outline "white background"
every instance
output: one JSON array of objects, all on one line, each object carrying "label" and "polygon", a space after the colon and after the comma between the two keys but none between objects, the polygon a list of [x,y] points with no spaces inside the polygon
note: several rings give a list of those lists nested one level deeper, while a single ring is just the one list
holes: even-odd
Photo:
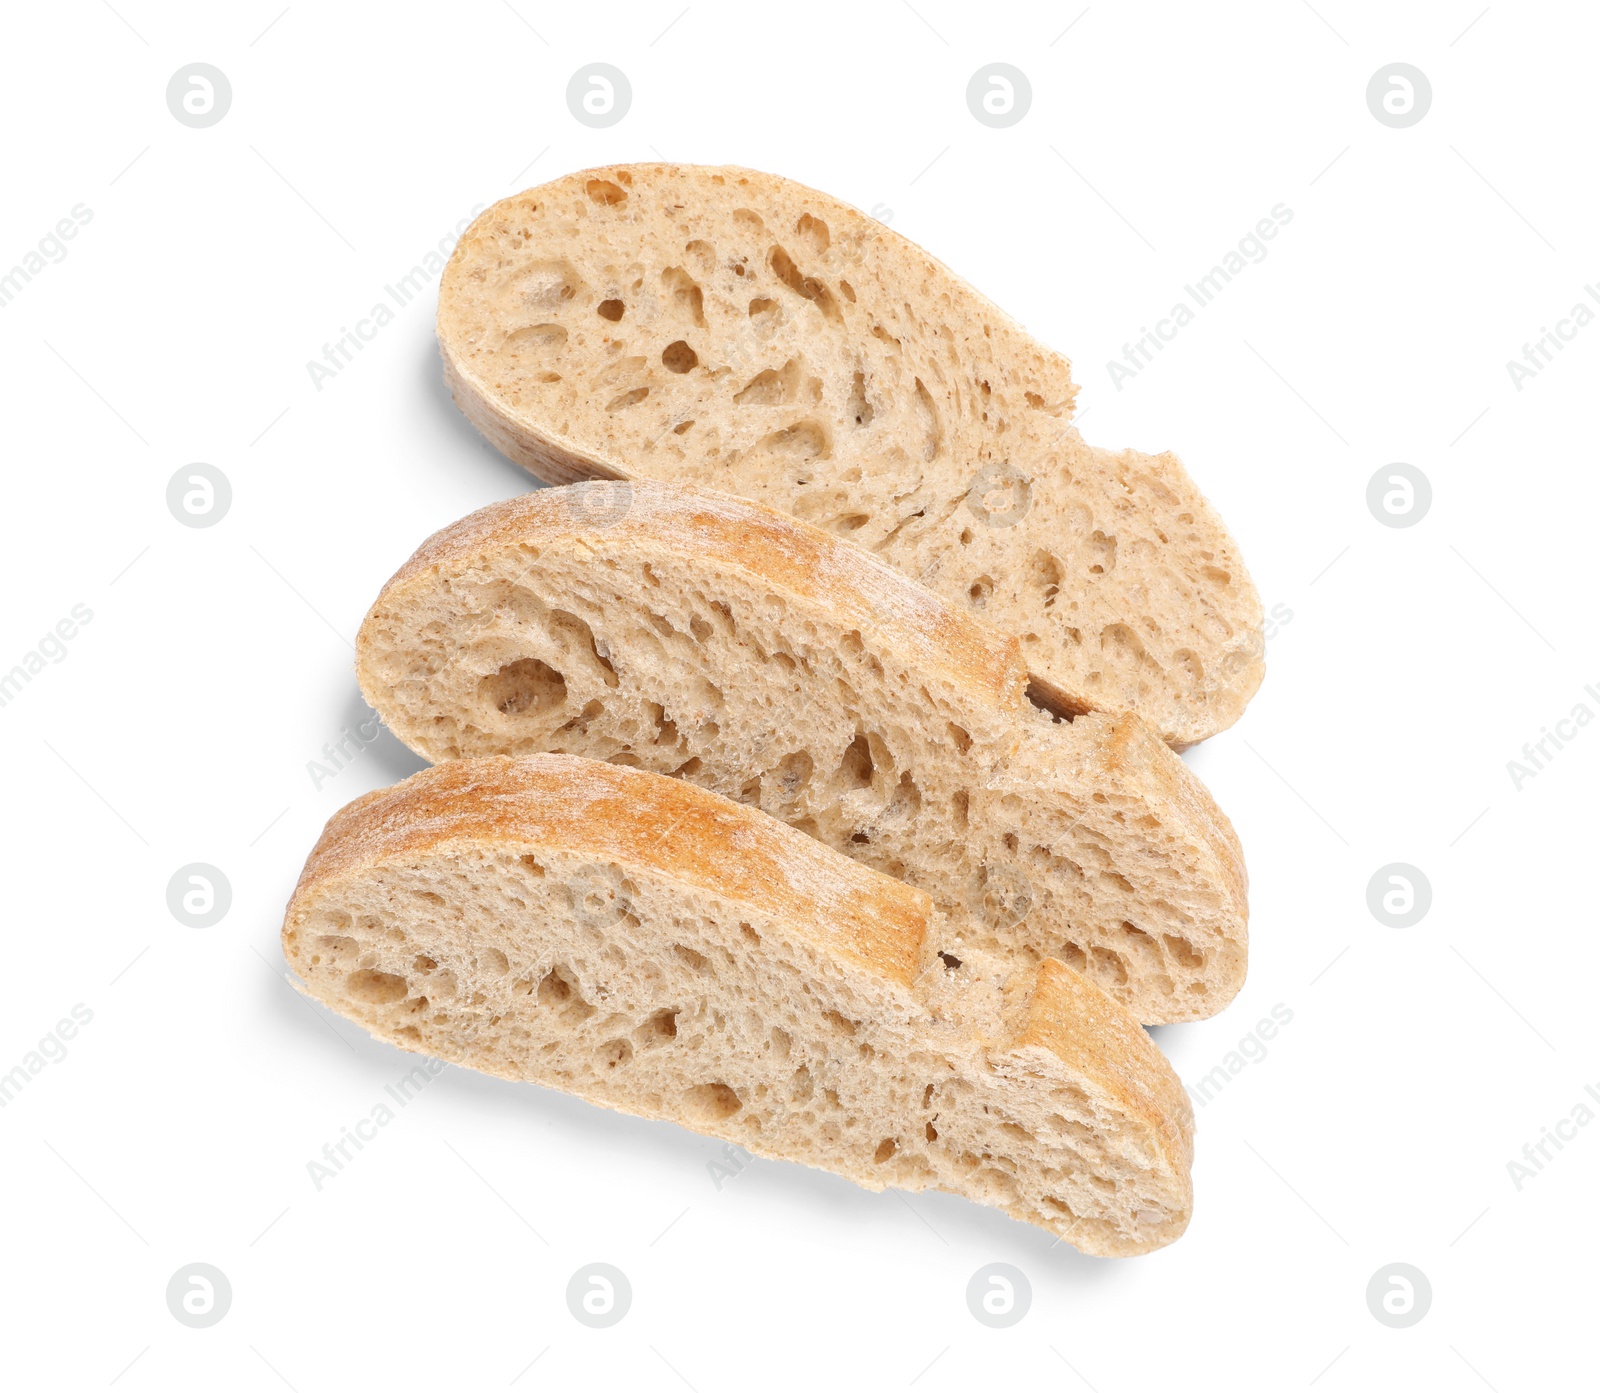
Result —
[{"label": "white background", "polygon": [[[1,1071],[19,1063],[77,1002],[94,1020],[0,1112],[5,1247],[0,1365],[17,1388],[212,1389],[559,1386],[952,1388],[1034,1381],[1060,1389],[1549,1388],[1591,1379],[1599,1126],[1587,1126],[1518,1191],[1506,1165],[1598,1085],[1593,802],[1600,729],[1592,725],[1518,791],[1505,765],[1600,682],[1594,610],[1597,325],[1518,392],[1505,365],[1597,283],[1595,14],[1582,4],[1135,4],[668,4],[186,5],[78,0],[8,10],[2,271],[82,202],[93,219],[0,313],[7,467],[1,671],[81,602],[94,618],[0,714],[8,861]],[[429,290],[319,392],[305,365],[478,204],[591,163],[660,157],[782,171],[889,219],[1074,359],[1085,433],[1096,444],[1177,450],[1239,539],[1265,601],[1293,612],[1270,643],[1267,683],[1239,726],[1188,755],[1239,828],[1253,877],[1250,982],[1220,1019],[1156,1032],[1185,1080],[1197,1082],[1279,1002],[1294,1020],[1198,1114],[1195,1221],[1176,1246],[1139,1260],[1091,1261],[996,1213],[944,1196],[869,1195],[827,1175],[762,1161],[716,1188],[714,1141],[450,1068],[320,1192],[306,1166],[414,1063],[297,998],[284,981],[277,928],[304,854],[336,806],[417,766],[387,735],[318,790],[306,763],[363,714],[349,641],[380,584],[435,527],[529,485],[457,416],[440,384]],[[1115,388],[1106,363],[1280,202],[1293,221],[1139,377]],[[596,1260],[628,1273],[634,1305],[612,1330],[580,1327],[563,1299],[569,1275]],[[1001,59],[1030,76],[1032,109],[1009,130],[980,126],[964,102],[973,70]],[[567,78],[592,60],[620,66],[634,89],[625,120],[591,131],[567,112]],[[1368,77],[1398,59],[1429,75],[1434,103],[1420,125],[1390,130],[1367,110]],[[1034,1305],[1017,1326],[988,1330],[967,1313],[966,1282],[994,1260],[1026,1272]],[[226,1272],[234,1298],[220,1325],[192,1331],[167,1312],[168,1277],[195,1260]],[[198,460],[228,475],[234,502],[217,527],[179,527],[164,503],[168,478]],[[234,901],[216,928],[185,928],[166,909],[167,879],[189,861],[221,867]],[[167,112],[167,79],[192,60],[222,68],[234,92],[225,120],[190,130]],[[1434,504],[1414,528],[1380,527],[1364,502],[1369,477],[1398,460],[1428,475]],[[1366,908],[1368,878],[1397,860],[1426,872],[1433,908],[1413,929],[1384,928]],[[1373,1272],[1399,1260],[1428,1274],[1432,1309],[1409,1330],[1379,1325],[1364,1298]]]}]

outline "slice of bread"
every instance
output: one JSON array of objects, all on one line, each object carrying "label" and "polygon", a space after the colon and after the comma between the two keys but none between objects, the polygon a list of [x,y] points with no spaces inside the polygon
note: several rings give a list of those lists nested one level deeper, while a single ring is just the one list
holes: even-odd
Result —
[{"label": "slice of bread", "polygon": [[465,761],[439,766],[353,803],[332,818],[306,864],[283,923],[283,952],[310,994],[387,1042],[492,1074],[552,1086],[620,1111],[669,1120],[766,1155],[830,1169],[868,1188],[946,1189],[1045,1228],[1093,1255],[1131,1255],[1167,1244],[1184,1231],[1191,1208],[1192,1111],[1174,1071],[1131,1017],[1074,971],[1052,960],[1018,974],[975,959],[952,970],[935,953],[930,900],[916,890],[866,869],[762,814],[680,781],[567,756]]},{"label": "slice of bread", "polygon": [[381,592],[358,634],[357,672],[364,693],[398,737],[429,760],[558,750],[675,775],[766,811],[860,861],[919,886],[967,923],[955,955],[971,946],[1026,960],[1060,956],[1149,1023],[1197,1019],[1217,1013],[1242,985],[1246,962],[1245,870],[1233,830],[1197,778],[1135,717],[1092,714],[1061,722],[1030,706],[1017,640],[987,628],[859,548],[778,511],[725,494],[673,485],[598,481],[535,492],[487,507],[429,540]]},{"label": "slice of bread", "polygon": [[915,245],[842,202],[787,180],[749,170],[657,164],[609,167],[571,175],[494,204],[463,235],[441,279],[437,327],[447,381],[461,409],[498,449],[549,483],[603,476],[704,484],[760,500],[852,539],[956,604],[1019,636],[1039,697],[1060,712],[1135,711],[1176,748],[1206,738],[1236,721],[1263,676],[1260,602],[1233,540],[1175,457],[1093,449],[1068,424],[1076,391],[1067,362]]}]

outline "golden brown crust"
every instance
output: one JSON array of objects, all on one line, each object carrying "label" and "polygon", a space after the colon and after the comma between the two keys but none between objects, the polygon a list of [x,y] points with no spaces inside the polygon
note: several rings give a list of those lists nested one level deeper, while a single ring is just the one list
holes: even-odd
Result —
[{"label": "golden brown crust", "polygon": [[604,554],[611,545],[718,559],[836,614],[839,628],[874,632],[885,649],[914,650],[917,660],[1002,712],[1016,712],[1023,706],[1026,675],[1018,641],[971,619],[864,550],[775,509],[716,491],[650,481],[602,482],[537,491],[490,505],[433,535],[393,577],[373,606],[373,612],[397,607],[396,592],[423,575],[495,547],[543,547],[577,540]]},{"label": "golden brown crust", "polygon": [[1101,1074],[1114,1097],[1161,1136],[1174,1170],[1187,1174],[1193,1158],[1193,1113],[1187,1094],[1160,1050],[1134,1019],[1085,978],[1057,959],[1046,958],[1039,964],[1023,1022],[1008,1047],[1015,1052],[1042,1045],[1075,1070],[1088,1074]]},{"label": "golden brown crust", "polygon": [[1152,801],[1162,801],[1178,809],[1183,826],[1194,828],[1212,854],[1213,866],[1241,926],[1241,945],[1248,916],[1248,877],[1241,844],[1232,825],[1203,782],[1182,763],[1172,758],[1170,748],[1143,722],[1129,713],[1117,718],[1105,770],[1125,783],[1141,786]]},{"label": "golden brown crust", "polygon": [[782,914],[817,946],[908,986],[917,973],[931,909],[927,895],[866,869],[774,819],[679,780],[562,754],[452,761],[420,772],[392,788],[360,798],[333,816],[311,854],[294,893],[298,901],[322,881],[360,873],[366,866],[453,843],[478,839],[574,852],[668,876],[707,891]]}]

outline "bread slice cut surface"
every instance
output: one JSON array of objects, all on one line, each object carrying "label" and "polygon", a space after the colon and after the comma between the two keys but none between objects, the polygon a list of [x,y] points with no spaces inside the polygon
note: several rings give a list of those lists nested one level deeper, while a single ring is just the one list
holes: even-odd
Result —
[{"label": "bread slice cut surface", "polygon": [[760,500],[852,540],[962,607],[1018,636],[1039,696],[1060,711],[1134,711],[1178,748],[1233,723],[1262,680],[1261,605],[1232,538],[1175,457],[1090,447],[1070,424],[1075,390],[1068,363],[919,247],[840,201],[785,179],[753,171],[660,164],[619,166],[576,173],[494,204],[464,234],[442,278],[437,325],[446,378],[459,406],[497,448],[549,483],[605,476],[700,483]]},{"label": "bread slice cut surface", "polygon": [[1246,961],[1246,893],[1243,857],[1228,821],[1181,760],[1135,717],[1093,713],[1059,721],[1031,706],[1019,646],[850,543],[770,508],[713,491],[655,483],[593,482],[534,492],[484,509],[429,540],[379,595],[358,636],[358,675],[367,698],[401,739],[431,761],[496,754],[569,753],[676,776],[759,808],[863,863],[925,889],[960,933],[942,949],[1000,952],[1022,963],[1061,957],[1149,1023],[1202,1018],[1219,1011],[1242,985]]},{"label": "bread slice cut surface", "polygon": [[933,952],[932,903],[921,893],[851,862],[761,813],[676,780],[569,756],[456,761],[359,800],[333,817],[307,863],[284,919],[283,952],[309,993],[383,1040],[498,1076],[559,1088],[615,1110],[674,1121],[763,1155],[824,1167],[869,1188],[945,1189],[1050,1230],[1086,1252],[1114,1257],[1145,1252],[1176,1239],[1189,1219],[1192,1115],[1179,1081],[1140,1027],[1104,993],[1056,960],[1018,973],[978,957],[953,969]]}]

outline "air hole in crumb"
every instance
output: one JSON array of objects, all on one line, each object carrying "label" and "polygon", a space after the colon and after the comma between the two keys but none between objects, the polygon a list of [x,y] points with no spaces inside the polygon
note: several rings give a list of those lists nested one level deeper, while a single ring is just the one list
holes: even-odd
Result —
[{"label": "air hole in crumb", "polygon": [[408,985],[404,976],[368,969],[361,969],[351,974],[346,980],[345,995],[353,1000],[370,1005],[388,1005],[404,1000],[408,993]]},{"label": "air hole in crumb", "polygon": [[573,997],[574,985],[569,975],[563,967],[558,966],[551,969],[540,982],[537,991],[537,998],[540,1005],[544,1006],[561,1005]]},{"label": "air hole in crumb", "polygon": [[701,288],[688,273],[679,267],[670,267],[662,272],[662,283],[671,300],[673,308],[680,314],[685,316],[697,327],[705,327],[706,322],[703,311],[703,294]]},{"label": "air hole in crumb", "polygon": [[1126,985],[1128,978],[1127,966],[1121,956],[1103,948],[1096,947],[1091,950],[1094,975],[1102,981],[1118,986]]},{"label": "air hole in crumb", "polygon": [[672,951],[679,960],[697,972],[704,972],[709,964],[705,956],[682,944],[672,944]]},{"label": "air hole in crumb", "polygon": [[830,244],[830,234],[826,222],[808,213],[803,213],[795,225],[796,233],[814,255],[820,255],[827,251]]},{"label": "air hole in crumb", "polygon": [[856,427],[864,427],[870,424],[874,417],[874,410],[866,394],[865,372],[858,370],[853,373],[851,392],[846,405],[846,418],[853,420]]},{"label": "air hole in crumb", "polygon": [[780,369],[766,369],[752,377],[734,397],[735,404],[742,407],[780,405],[794,400],[797,394],[802,365],[798,359],[790,358]]},{"label": "air hole in crumb", "polygon": [[508,334],[501,345],[502,350],[517,356],[532,355],[554,352],[566,344],[569,336],[565,327],[551,323],[521,327]]},{"label": "air hole in crumb", "polygon": [[768,263],[773,272],[784,285],[796,294],[814,303],[826,319],[839,320],[840,314],[832,293],[816,278],[804,276],[784,248],[774,245],[768,255]]},{"label": "air hole in crumb", "polygon": [[629,196],[619,185],[606,180],[594,178],[587,181],[585,188],[590,200],[608,206],[614,206],[623,202]]},{"label": "air hole in crumb", "polygon": [[625,311],[625,303],[619,299],[608,299],[599,303],[597,307],[597,313],[603,318],[613,322],[621,321]]},{"label": "air hole in crumb", "polygon": [[541,660],[524,658],[507,664],[480,680],[478,687],[479,700],[502,714],[512,716],[534,716],[562,707],[568,691],[563,676]]},{"label": "air hole in crumb", "polygon": [[780,804],[785,805],[792,803],[809,783],[813,772],[813,760],[807,751],[797,751],[787,755],[780,761],[772,775],[771,784],[774,795]]},{"label": "air hole in crumb", "polygon": [[538,261],[526,267],[515,279],[513,294],[526,309],[534,312],[556,310],[574,298],[582,281],[573,265],[565,260]]},{"label": "air hole in crumb", "polygon": [[354,959],[359,955],[360,945],[356,939],[341,935],[321,935],[316,942],[334,965]]},{"label": "air hole in crumb", "polygon": [[675,1038],[677,1034],[676,1019],[678,1014],[676,1010],[663,1009],[652,1014],[634,1033],[634,1039],[646,1048],[664,1043]]},{"label": "air hole in crumb", "polygon": [[839,768],[840,780],[847,788],[868,788],[872,781],[874,766],[869,742],[865,732],[859,732],[841,757]]},{"label": "air hole in crumb", "polygon": [[958,969],[961,965],[961,959],[945,951],[939,951],[938,956],[943,962],[948,970],[953,970]]},{"label": "air hole in crumb", "polygon": [[879,1144],[874,1153],[873,1159],[875,1164],[882,1164],[892,1158],[897,1150],[897,1144],[894,1138],[885,1138]]},{"label": "air hole in crumb", "polygon": [[1084,545],[1084,553],[1091,563],[1088,567],[1089,574],[1105,574],[1115,570],[1117,550],[1117,537],[1113,534],[1109,536],[1097,528],[1090,536]]},{"label": "air hole in crumb", "polygon": [[737,1113],[743,1105],[739,1095],[726,1083],[714,1082],[695,1086],[684,1094],[684,1107],[689,1116],[700,1122],[711,1123],[723,1121]]},{"label": "air hole in crumb", "polygon": [[[1076,716],[1086,714],[1089,709],[1086,705],[1070,701],[1061,694],[1038,683],[1030,680],[1026,690],[1027,699],[1036,708],[1043,711],[1058,721],[1072,722]],[[1076,642],[1081,641],[1081,636],[1077,630],[1068,629],[1064,632]]]},{"label": "air hole in crumb", "polygon": [[1162,941],[1169,953],[1178,964],[1188,969],[1199,969],[1205,965],[1205,956],[1203,952],[1197,951],[1191,943],[1180,937],[1172,935],[1162,935]]},{"label": "air hole in crumb", "polygon": [[914,378],[915,395],[913,405],[922,438],[922,458],[927,462],[934,460],[939,453],[942,445],[942,429],[938,412],[931,395],[920,378]]},{"label": "air hole in crumb", "polygon": [[670,344],[662,352],[661,361],[668,370],[676,374],[686,373],[696,366],[699,360],[695,351],[684,341],[680,339]]},{"label": "air hole in crumb", "polygon": [[650,394],[650,388],[646,386],[641,386],[620,394],[611,400],[605,407],[606,412],[614,412],[626,409],[644,400]]},{"label": "air hole in crumb", "polygon": [[748,307],[748,315],[759,338],[767,339],[775,332],[780,318],[780,311],[777,302],[768,298],[758,297],[750,300]]}]

